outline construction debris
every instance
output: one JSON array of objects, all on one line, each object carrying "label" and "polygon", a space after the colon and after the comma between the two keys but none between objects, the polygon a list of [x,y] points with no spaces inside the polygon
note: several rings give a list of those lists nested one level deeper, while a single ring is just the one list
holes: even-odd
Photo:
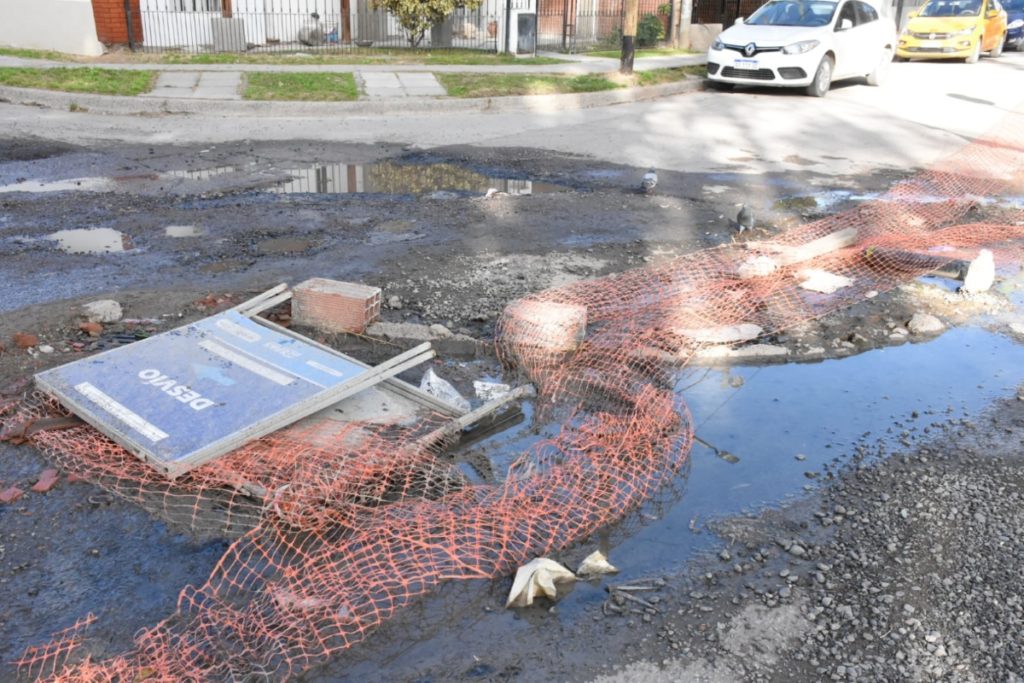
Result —
[{"label": "construction debris", "polygon": [[512,389],[509,385],[501,383],[482,381],[477,380],[473,382],[474,390],[478,398],[484,401],[490,401],[502,398],[508,394]]},{"label": "construction debris", "polygon": [[576,573],[579,578],[583,579],[595,577],[607,574],[613,574],[618,572],[618,569],[609,563],[606,556],[599,550],[590,554],[583,560],[578,568]]},{"label": "construction debris", "polygon": [[427,343],[371,368],[254,315],[292,296],[283,285],[225,312],[187,326],[35,375],[36,385],[118,443],[172,478],[222,455],[250,441],[285,426],[432,358],[435,354]]},{"label": "construction debris", "polygon": [[471,407],[469,401],[465,399],[451,383],[437,375],[432,368],[428,368],[421,380],[420,385],[420,389],[433,396],[434,396],[464,412],[470,411]]},{"label": "construction debris", "polygon": [[853,284],[853,279],[848,277],[838,275],[819,269],[808,269],[801,271],[797,276],[801,279],[799,286],[803,289],[824,294],[831,294],[842,288],[847,287]]},{"label": "construction debris", "polygon": [[363,333],[368,326],[380,317],[381,301],[381,288],[323,278],[312,278],[293,287],[292,318],[296,324],[307,326],[334,332],[346,332]]},{"label": "construction debris", "polygon": [[531,606],[536,597],[543,596],[553,601],[558,599],[558,585],[576,582],[576,575],[561,564],[547,558],[536,558],[518,569],[505,608]]},{"label": "construction debris", "polygon": [[961,289],[966,294],[976,294],[988,291],[994,282],[995,272],[995,267],[993,253],[987,249],[981,249],[978,257],[971,261],[964,277],[964,283]]}]

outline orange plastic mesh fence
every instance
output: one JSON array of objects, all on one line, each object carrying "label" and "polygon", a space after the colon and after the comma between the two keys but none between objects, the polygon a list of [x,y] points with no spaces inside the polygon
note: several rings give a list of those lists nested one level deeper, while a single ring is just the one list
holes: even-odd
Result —
[{"label": "orange plastic mesh fence", "polygon": [[[560,433],[517,457],[500,483],[472,484],[445,453],[446,444],[427,437],[446,421],[438,414],[404,426],[358,423],[332,434],[296,426],[260,439],[171,483],[90,427],[35,433],[30,440],[61,467],[195,531],[238,536],[203,585],[182,589],[176,612],[137,637],[132,650],[111,660],[95,661],[76,653],[86,621],[58,635],[51,644],[28,650],[19,664],[28,675],[62,681],[282,680],[356,643],[396,611],[445,580],[500,577],[528,559],[567,546],[620,519],[654,495],[684,465],[693,439],[690,416],[675,388],[678,372],[701,346],[741,324],[772,333],[862,300],[873,291],[885,291],[956,259],[974,258],[979,247],[992,248],[1000,269],[1016,267],[1024,253],[1024,117],[1015,112],[992,134],[857,208],[786,232],[768,244],[737,244],[686,255],[665,264],[546,291],[509,305],[496,326],[498,356],[523,371],[538,387],[540,413],[563,424]],[[33,418],[62,412],[59,406],[38,395],[0,417],[0,427],[10,430]],[[847,277],[851,282],[827,296],[797,286],[809,268]],[[996,201],[1017,194],[1016,202]]]}]

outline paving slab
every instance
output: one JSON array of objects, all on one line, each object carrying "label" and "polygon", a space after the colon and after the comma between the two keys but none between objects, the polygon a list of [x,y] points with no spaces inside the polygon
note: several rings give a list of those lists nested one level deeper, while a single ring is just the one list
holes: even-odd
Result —
[{"label": "paving slab", "polygon": [[405,97],[441,97],[447,95],[446,91],[433,74],[425,72],[357,72],[357,77],[367,98],[374,99]]}]

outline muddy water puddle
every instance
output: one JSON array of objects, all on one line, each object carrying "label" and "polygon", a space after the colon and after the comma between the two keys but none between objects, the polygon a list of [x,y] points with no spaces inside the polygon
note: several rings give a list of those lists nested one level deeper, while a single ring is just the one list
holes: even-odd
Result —
[{"label": "muddy water puddle", "polygon": [[131,238],[119,231],[109,228],[94,228],[92,229],[75,229],[58,231],[48,235],[45,239],[55,241],[59,249],[70,254],[99,254],[123,252],[132,248]]},{"label": "muddy water puddle", "polygon": [[[974,419],[995,399],[1010,395],[1024,380],[1024,344],[978,328],[956,328],[930,342],[907,344],[817,363],[693,370],[682,375],[676,385],[692,414],[697,436],[712,447],[695,442],[687,465],[669,488],[612,532],[611,560],[620,570],[616,583],[681,571],[694,554],[709,547],[714,539],[704,528],[710,519],[755,512],[796,498],[817,485],[823,466],[848,463],[859,447],[870,458],[881,457],[914,444],[942,436],[941,426],[952,420]],[[532,407],[527,406],[527,421],[476,446],[485,449],[495,476],[502,477],[509,464],[534,444],[558,435],[558,424],[532,425]],[[601,585],[580,584],[559,606],[559,614],[577,615],[584,606],[603,601],[606,596]],[[597,537],[584,543],[584,554],[597,547]]]},{"label": "muddy water puddle", "polygon": [[451,163],[433,163],[413,164],[382,161],[365,164],[327,163],[283,168],[254,162],[201,169],[190,169],[162,172],[47,180],[25,179],[0,186],[0,193],[108,192],[150,194],[184,194],[231,190],[249,190],[274,194],[373,194],[430,196],[439,199],[500,193],[518,196],[567,191],[562,187],[529,179],[489,176]]}]

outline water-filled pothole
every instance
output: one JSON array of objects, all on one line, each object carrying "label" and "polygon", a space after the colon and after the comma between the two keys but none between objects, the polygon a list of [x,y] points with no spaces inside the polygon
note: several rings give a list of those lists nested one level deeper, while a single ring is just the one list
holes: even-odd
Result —
[{"label": "water-filled pothole", "polygon": [[121,252],[132,249],[131,238],[119,231],[109,228],[95,228],[93,229],[75,229],[58,231],[47,235],[47,239],[56,241],[61,250],[70,254],[97,254]]},{"label": "water-filled pothole", "polygon": [[205,235],[205,231],[200,227],[192,225],[171,225],[165,227],[165,234],[167,237],[180,238],[185,238],[196,237]]},{"label": "water-filled pothole", "polygon": [[516,179],[487,176],[450,163],[404,164],[386,161],[368,164],[327,164],[286,171],[293,179],[270,189],[271,192],[288,194],[295,193],[339,194],[357,193],[426,195],[448,192],[459,194],[483,195],[492,190],[512,195],[525,195],[563,191],[560,187],[551,184],[535,182],[527,179]]},{"label": "water-filled pothole", "polygon": [[525,179],[485,175],[451,163],[428,163],[414,164],[383,161],[364,164],[335,163],[283,168],[252,163],[191,170],[187,169],[155,173],[48,180],[29,179],[0,186],[0,193],[45,193],[71,191],[152,194],[183,194],[230,190],[250,190],[278,194],[371,194],[433,196],[437,198],[483,195],[495,192],[513,195],[526,195],[566,191],[557,185]]},{"label": "water-filled pothole", "polygon": [[[946,428],[958,428],[958,420],[975,418],[994,400],[1012,394],[1024,379],[1024,344],[979,328],[956,328],[927,343],[911,343],[817,363],[692,370],[680,376],[677,389],[691,411],[697,436],[719,450],[719,454],[695,442],[688,465],[658,497],[625,522],[610,558],[620,570],[619,583],[678,570],[698,552],[714,544],[713,536],[701,532],[708,520],[757,511],[803,495],[807,486],[815,487],[824,466],[849,463],[858,450],[870,457],[880,457],[942,437]],[[533,410],[527,405],[525,422],[475,445],[485,454],[496,478],[504,475],[509,463],[538,442],[556,436],[558,424],[532,424]],[[559,605],[559,613],[573,614],[592,601],[605,598],[600,588],[580,587]]]}]

